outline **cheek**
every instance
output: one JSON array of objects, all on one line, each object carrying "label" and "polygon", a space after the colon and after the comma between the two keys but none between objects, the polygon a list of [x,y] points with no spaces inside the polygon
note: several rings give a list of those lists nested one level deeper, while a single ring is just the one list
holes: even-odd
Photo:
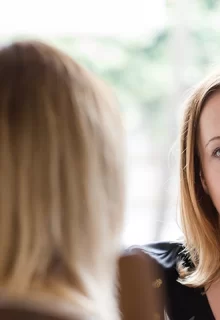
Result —
[{"label": "cheek", "polygon": [[213,203],[219,213],[220,213],[220,173],[219,171],[208,170],[205,174],[205,180],[208,190],[209,195],[212,200]]}]

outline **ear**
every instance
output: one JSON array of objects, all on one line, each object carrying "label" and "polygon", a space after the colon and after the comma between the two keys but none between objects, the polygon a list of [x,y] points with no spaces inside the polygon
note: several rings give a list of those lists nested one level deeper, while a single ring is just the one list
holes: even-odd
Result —
[{"label": "ear", "polygon": [[209,192],[208,187],[206,183],[206,181],[204,175],[202,171],[200,171],[200,180],[203,188],[205,192],[205,193],[209,195]]}]

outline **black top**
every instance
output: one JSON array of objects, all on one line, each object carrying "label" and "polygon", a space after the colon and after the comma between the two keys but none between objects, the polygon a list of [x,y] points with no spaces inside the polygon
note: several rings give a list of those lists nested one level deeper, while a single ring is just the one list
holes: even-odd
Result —
[{"label": "black top", "polygon": [[183,285],[177,282],[178,276],[177,268],[177,264],[181,259],[187,267],[193,267],[189,260],[182,244],[178,243],[168,242],[162,242],[143,246],[142,248],[145,253],[155,260],[157,264],[161,267],[163,274],[166,290],[166,300],[167,300],[165,308],[170,320],[215,320],[206,295],[205,295],[203,290],[200,288],[190,288]]}]

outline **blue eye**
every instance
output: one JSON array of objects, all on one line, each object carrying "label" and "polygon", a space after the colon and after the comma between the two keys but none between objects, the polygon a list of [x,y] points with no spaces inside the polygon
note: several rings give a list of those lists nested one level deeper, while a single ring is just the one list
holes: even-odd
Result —
[{"label": "blue eye", "polygon": [[218,148],[214,150],[212,155],[217,158],[220,158],[220,148]]}]

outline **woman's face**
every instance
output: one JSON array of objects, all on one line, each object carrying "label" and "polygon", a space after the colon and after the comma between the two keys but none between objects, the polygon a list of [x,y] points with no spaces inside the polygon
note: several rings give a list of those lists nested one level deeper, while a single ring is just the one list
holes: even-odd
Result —
[{"label": "woman's face", "polygon": [[202,167],[201,170],[201,179],[203,187],[205,191],[211,198],[214,205],[220,214],[220,91],[213,94],[207,101],[202,111],[199,123],[198,140],[199,154]]}]

